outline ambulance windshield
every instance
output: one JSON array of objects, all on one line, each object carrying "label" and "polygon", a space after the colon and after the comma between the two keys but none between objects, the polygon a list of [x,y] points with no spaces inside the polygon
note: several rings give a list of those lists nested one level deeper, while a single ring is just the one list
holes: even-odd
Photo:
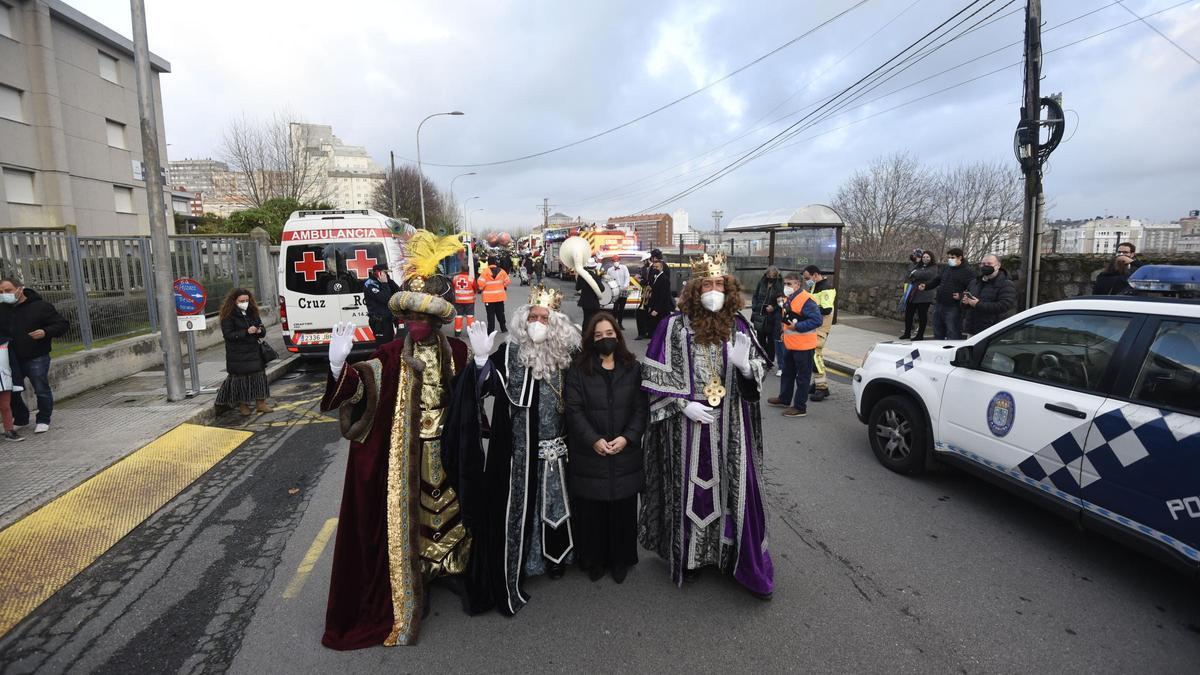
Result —
[{"label": "ambulance windshield", "polygon": [[329,295],[361,293],[370,271],[375,264],[388,262],[382,244],[367,242],[292,244],[286,248],[285,281],[287,290],[308,295]]}]

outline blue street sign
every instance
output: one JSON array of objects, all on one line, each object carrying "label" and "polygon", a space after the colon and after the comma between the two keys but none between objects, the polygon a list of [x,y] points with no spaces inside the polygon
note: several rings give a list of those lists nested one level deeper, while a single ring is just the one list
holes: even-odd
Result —
[{"label": "blue street sign", "polygon": [[176,308],[179,315],[195,315],[203,313],[206,304],[207,296],[205,289],[198,281],[188,278],[181,278],[174,281],[174,295]]}]

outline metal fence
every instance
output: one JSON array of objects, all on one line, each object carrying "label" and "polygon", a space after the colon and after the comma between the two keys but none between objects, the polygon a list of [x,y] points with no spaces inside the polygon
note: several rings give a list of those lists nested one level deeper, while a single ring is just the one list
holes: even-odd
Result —
[{"label": "metal fence", "polygon": [[[157,262],[149,237],[78,236],[72,228],[0,231],[0,276],[14,276],[54,305],[70,323],[70,330],[59,342],[88,349],[100,342],[158,330],[159,320],[155,298],[153,267]],[[272,286],[261,283],[275,270],[258,270],[258,241],[246,235],[209,236],[179,235],[170,237],[170,260],[173,278],[192,277],[205,286],[209,299],[205,313],[215,315],[225,295],[235,287],[249,288],[259,296]],[[260,304],[274,307],[275,297],[258,297]]]}]

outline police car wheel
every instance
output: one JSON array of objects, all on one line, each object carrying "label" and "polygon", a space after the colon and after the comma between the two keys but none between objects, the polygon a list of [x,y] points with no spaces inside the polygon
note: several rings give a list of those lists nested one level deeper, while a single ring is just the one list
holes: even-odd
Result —
[{"label": "police car wheel", "polygon": [[868,425],[871,447],[878,461],[890,470],[905,474],[920,472],[924,467],[926,450],[928,443],[928,431],[924,416],[918,405],[909,396],[893,395],[884,398],[874,405],[869,416]]}]

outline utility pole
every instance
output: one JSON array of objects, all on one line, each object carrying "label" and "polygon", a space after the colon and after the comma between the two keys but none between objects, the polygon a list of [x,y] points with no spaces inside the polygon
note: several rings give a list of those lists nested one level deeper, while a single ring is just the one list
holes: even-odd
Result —
[{"label": "utility pole", "polygon": [[549,199],[544,197],[542,205],[537,208],[543,213],[543,231],[548,228],[548,224],[549,212],[553,205],[549,204]]},{"label": "utility pole", "polygon": [[1020,274],[1023,287],[1024,308],[1036,306],[1038,265],[1037,260],[1040,255],[1039,233],[1040,227],[1040,211],[1039,206],[1042,195],[1040,147],[1041,121],[1041,107],[1040,84],[1042,55],[1041,42],[1041,0],[1027,0],[1025,32],[1025,44],[1024,94],[1021,112],[1021,123],[1018,129],[1018,156],[1025,179],[1025,186]]},{"label": "utility pole", "polygon": [[159,149],[157,119],[145,15],[144,0],[130,0],[131,6],[136,78],[144,167],[144,174],[154,267],[154,278],[160,333],[160,342],[164,355],[164,368],[168,401],[179,401],[185,397],[183,362],[180,350],[180,334],[177,323],[171,320],[176,314],[170,242],[168,235]]},{"label": "utility pole", "polygon": [[390,173],[389,177],[390,193],[391,217],[398,218],[398,207],[396,199],[396,186],[397,178],[394,157],[394,151],[389,151],[390,159]]}]

